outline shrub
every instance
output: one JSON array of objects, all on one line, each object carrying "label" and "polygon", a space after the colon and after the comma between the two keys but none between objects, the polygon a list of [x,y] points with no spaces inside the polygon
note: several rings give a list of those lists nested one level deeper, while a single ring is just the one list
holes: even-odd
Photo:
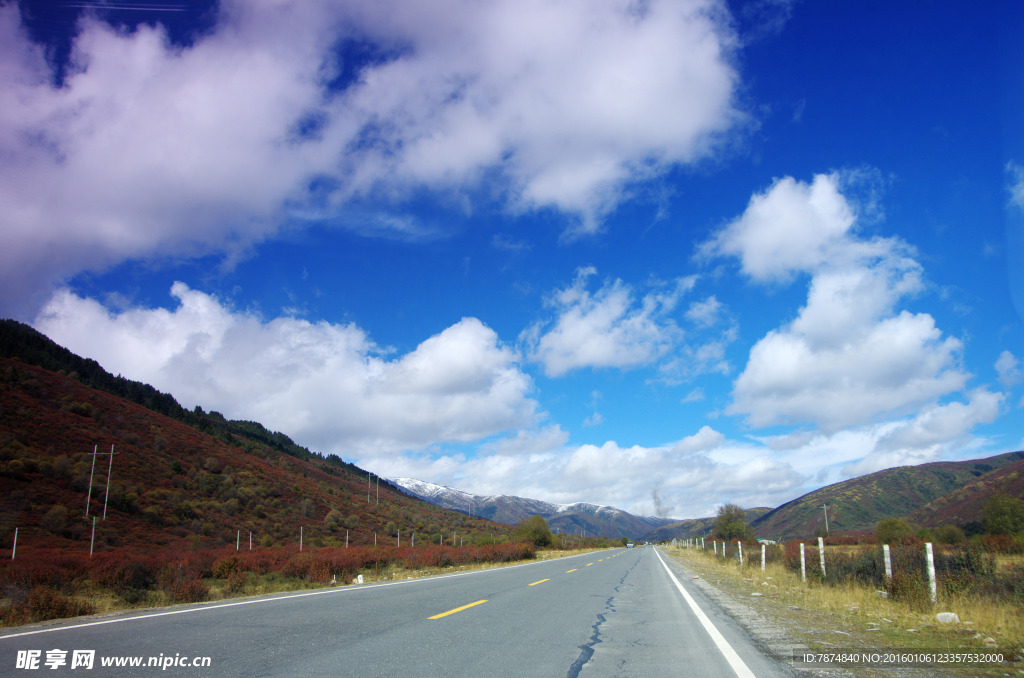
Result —
[{"label": "shrub", "polygon": [[4,625],[11,625],[92,614],[95,610],[90,604],[72,599],[49,587],[36,587],[31,590],[25,600],[19,604],[12,605],[4,613],[2,619]]},{"label": "shrub", "polygon": [[52,533],[57,534],[61,533],[67,527],[67,517],[68,511],[66,506],[60,504],[56,504],[50,508],[42,518],[40,524],[43,528]]},{"label": "shrub", "polygon": [[900,541],[912,536],[914,533],[914,527],[901,518],[887,518],[880,521],[876,524],[875,536],[879,543],[891,543]]},{"label": "shrub", "polygon": [[158,580],[160,588],[167,596],[171,602],[199,602],[207,599],[209,592],[209,588],[202,580],[197,572],[182,562],[175,565],[168,565],[161,570]]}]

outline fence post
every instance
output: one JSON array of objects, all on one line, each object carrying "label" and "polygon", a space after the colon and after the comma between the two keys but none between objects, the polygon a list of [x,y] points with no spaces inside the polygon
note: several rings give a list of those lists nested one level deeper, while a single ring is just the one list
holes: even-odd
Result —
[{"label": "fence post", "polygon": [[16,527],[15,530],[13,543],[12,550],[12,554],[11,559],[14,560],[15,558],[17,540],[18,532],[19,527]]},{"label": "fence post", "polygon": [[97,517],[93,516],[92,529],[90,545],[90,557],[92,557],[94,549],[95,530],[96,522],[96,518]]},{"label": "fence post", "polygon": [[717,548],[717,541],[713,541],[714,553],[714,554],[717,558],[718,553]]},{"label": "fence post", "polygon": [[766,546],[763,542],[761,545],[761,565],[762,573],[764,573],[766,568]]},{"label": "fence post", "polygon": [[818,542],[820,561],[821,570],[823,578],[825,577],[826,573],[825,558],[823,538],[818,536]]},{"label": "fence post", "polygon": [[240,550],[240,529],[236,531],[236,552]]},{"label": "fence post", "polygon": [[883,550],[884,562],[885,576],[887,580],[892,580],[892,568],[890,548],[889,544],[883,544]]},{"label": "fence post", "polygon": [[929,541],[925,546],[926,565],[929,583],[930,600],[935,605],[937,597],[936,575],[935,570],[933,548],[933,544]]},{"label": "fence post", "polygon": [[743,557],[742,542],[738,542],[738,557],[740,565],[741,569],[743,565]]},{"label": "fence post", "polygon": [[800,553],[801,573],[802,581],[806,584],[806,570],[805,549],[805,545],[802,541],[800,544]]}]

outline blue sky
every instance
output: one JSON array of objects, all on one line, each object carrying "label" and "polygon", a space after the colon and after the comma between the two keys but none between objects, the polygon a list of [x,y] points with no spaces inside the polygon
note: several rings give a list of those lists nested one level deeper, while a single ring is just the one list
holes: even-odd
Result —
[{"label": "blue sky", "polygon": [[1024,138],[1024,11],[1018,3],[732,2],[518,1],[224,2],[21,2],[0,6],[0,315],[18,318],[107,368],[233,418],[252,419],[388,477],[410,476],[482,494],[508,493],[561,502],[587,501],[677,517],[709,516],[722,502],[774,506],[828,483],[897,465],[986,456],[1024,448]]}]

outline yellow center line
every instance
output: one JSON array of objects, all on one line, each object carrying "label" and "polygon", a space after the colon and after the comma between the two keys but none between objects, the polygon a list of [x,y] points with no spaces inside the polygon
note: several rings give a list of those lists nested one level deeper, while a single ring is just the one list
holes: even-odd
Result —
[{"label": "yellow center line", "polygon": [[550,581],[550,579],[544,579],[537,581],[530,584],[527,586],[532,586],[545,582]]},{"label": "yellow center line", "polygon": [[588,567],[594,564],[595,563],[589,563],[584,567]]},{"label": "yellow center line", "polygon": [[574,572],[578,570],[578,568],[574,568],[566,572],[566,573],[570,573]]},{"label": "yellow center line", "polygon": [[430,617],[427,619],[434,620],[439,619],[465,610],[472,607],[488,602],[486,599],[485,600],[481,600],[453,609]]}]

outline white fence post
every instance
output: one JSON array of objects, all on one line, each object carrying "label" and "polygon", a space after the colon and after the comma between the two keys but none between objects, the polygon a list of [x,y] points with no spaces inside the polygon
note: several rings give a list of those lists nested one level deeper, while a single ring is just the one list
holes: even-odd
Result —
[{"label": "white fence post", "polygon": [[763,542],[761,545],[761,565],[762,573],[764,573],[766,568],[766,546]]},{"label": "white fence post", "polygon": [[738,557],[741,568],[742,567],[744,563],[743,562],[743,557],[742,542],[738,542]]},{"label": "white fence post", "polygon": [[801,573],[802,581],[806,584],[806,570],[805,549],[805,545],[802,541],[800,544],[800,553]]},{"label": "white fence post", "polygon": [[929,583],[929,587],[930,599],[933,604],[937,601],[937,590],[933,548],[933,544],[929,541],[925,546],[926,565]]},{"label": "white fence post", "polygon": [[823,578],[826,576],[825,556],[823,538],[818,536],[818,542],[820,561],[821,570]]},{"label": "white fence post", "polygon": [[887,580],[892,580],[892,568],[890,548],[889,544],[883,544],[883,550],[884,562],[885,576]]},{"label": "white fence post", "polygon": [[18,527],[16,527],[15,530],[13,543],[12,550],[12,554],[11,559],[13,560],[15,559],[17,539],[18,533]]},{"label": "white fence post", "polygon": [[717,546],[717,541],[713,541],[714,553],[714,554],[717,558],[718,553]]}]

